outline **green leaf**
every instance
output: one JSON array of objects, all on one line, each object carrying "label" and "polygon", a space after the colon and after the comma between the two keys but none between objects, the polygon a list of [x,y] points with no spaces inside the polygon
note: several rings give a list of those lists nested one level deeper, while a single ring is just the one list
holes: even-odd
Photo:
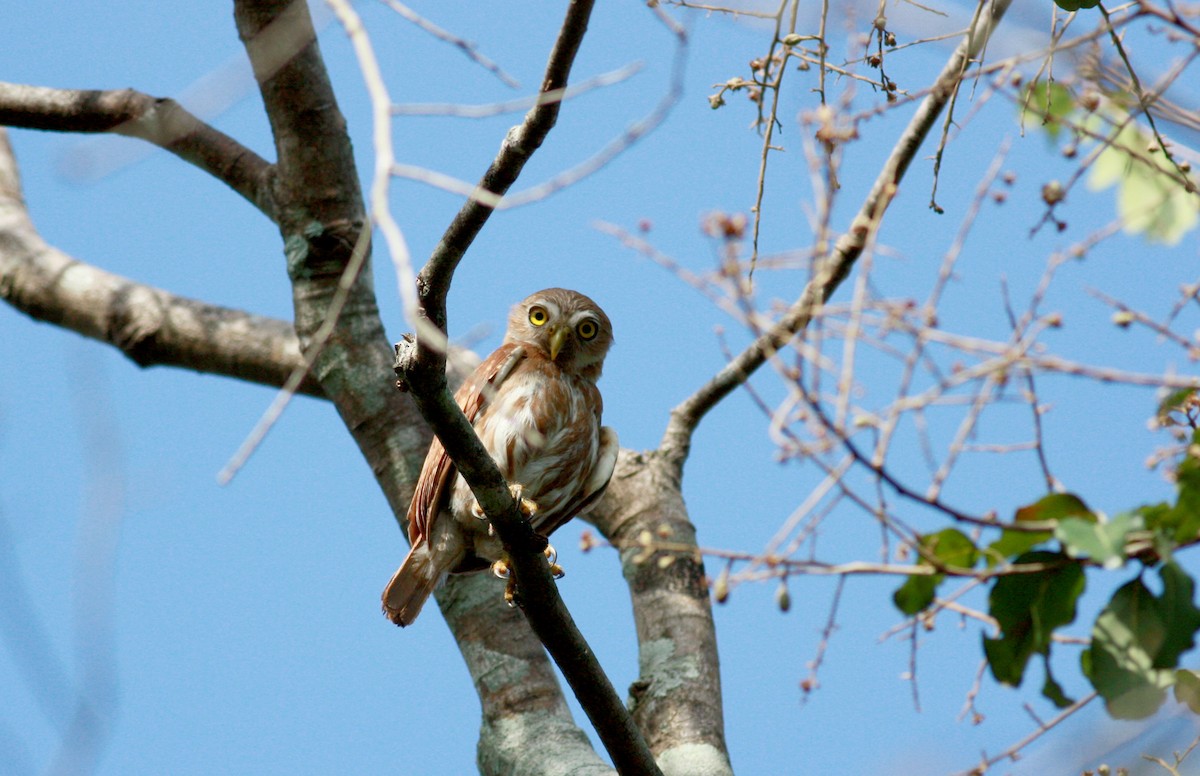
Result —
[{"label": "green leaf", "polygon": [[1172,672],[1154,668],[1154,660],[1166,641],[1167,626],[1163,618],[1160,603],[1139,578],[1119,588],[1097,619],[1093,628],[1091,646],[1080,655],[1082,668],[1096,690],[1104,698],[1109,714],[1117,719],[1140,719],[1155,713],[1165,698],[1165,689],[1175,681]]},{"label": "green leaf", "polygon": [[1111,137],[1092,165],[1087,183],[1091,190],[1101,190],[1117,184],[1117,211],[1123,222],[1123,230],[1130,234],[1144,234],[1148,240],[1170,245],[1176,244],[1200,222],[1200,196],[1187,190],[1178,179],[1181,174],[1162,152],[1151,153],[1143,149],[1156,144],[1151,136],[1140,129],[1125,112],[1113,111],[1107,117],[1114,126],[1122,126],[1121,130]]},{"label": "green leaf", "polygon": [[1183,410],[1192,398],[1198,392],[1194,389],[1190,388],[1181,388],[1170,393],[1159,403],[1157,414],[1160,423],[1166,420],[1169,416],[1171,412]]},{"label": "green leaf", "polygon": [[1018,531],[1004,530],[1000,538],[988,545],[989,557],[989,565],[993,565],[1001,559],[1014,557],[1029,551],[1039,544],[1049,540],[1054,535],[1049,531],[1026,532]]},{"label": "green leaf", "polygon": [[[920,541],[920,545],[926,555],[933,555],[942,565],[963,568],[973,568],[979,557],[979,551],[970,538],[957,529],[948,528],[936,533],[923,536]],[[893,602],[903,614],[913,616],[933,603],[937,588],[945,576],[939,573],[927,575],[911,575],[893,594]],[[931,563],[923,557],[918,562],[918,566],[934,567]]]},{"label": "green leaf", "polygon": [[1072,12],[1082,9],[1091,9],[1098,5],[1100,0],[1054,0],[1054,3],[1063,10]]},{"label": "green leaf", "polygon": [[[1200,460],[1189,454],[1180,463],[1175,473],[1178,496],[1170,520],[1175,530],[1173,539],[1181,543],[1195,539],[1200,532]],[[1192,444],[1197,445],[1197,433],[1193,434]]]},{"label": "green leaf", "polygon": [[1042,695],[1051,701],[1056,707],[1061,709],[1071,705],[1074,701],[1065,694],[1062,688],[1054,678],[1051,671],[1050,661],[1048,657],[1044,660],[1045,674],[1045,679],[1042,691]]},{"label": "green leaf", "polygon": [[1056,140],[1062,128],[1062,120],[1075,109],[1075,100],[1068,89],[1056,82],[1038,80],[1028,86],[1021,104],[1023,108],[1022,124],[1027,126],[1031,124],[1041,126],[1051,141]]},{"label": "green leaf", "polygon": [[1140,517],[1127,513],[1117,516],[1107,523],[1091,521],[1075,517],[1064,518],[1055,528],[1055,536],[1062,544],[1065,551],[1073,558],[1089,558],[1111,570],[1123,565],[1125,558],[1124,550],[1127,534],[1133,530],[1140,530],[1143,526]]},{"label": "green leaf", "polygon": [[[1019,508],[1015,513],[1014,522],[1018,524],[1030,522],[1053,522],[1069,517],[1075,517],[1085,520],[1096,521],[1096,516],[1078,496],[1068,493],[1052,493],[1032,504]],[[1054,535],[1049,531],[1027,531],[1003,530],[1000,538],[988,545],[989,564],[994,566],[998,558],[1011,558],[1032,550],[1035,546],[1049,540]]]},{"label": "green leaf", "polygon": [[1194,604],[1194,580],[1174,561],[1163,564],[1159,571],[1163,584],[1163,593],[1160,602],[1160,609],[1165,629],[1164,639],[1153,661],[1153,668],[1176,668],[1181,654],[1193,648],[1195,634],[1200,628],[1200,611]]},{"label": "green leaf", "polygon": [[896,607],[905,615],[912,616],[927,608],[934,600],[937,587],[943,575],[917,575],[909,576],[905,582],[893,593],[893,601]]},{"label": "green leaf", "polygon": [[1093,522],[1097,522],[1097,517],[1077,495],[1070,493],[1052,493],[1032,504],[1018,509],[1015,516],[1016,522],[1056,521],[1069,517],[1076,517]]},{"label": "green leaf", "polygon": [[1187,705],[1193,713],[1200,714],[1200,673],[1185,669],[1181,669],[1175,672],[1175,678],[1174,695],[1177,702]]},{"label": "green leaf", "polygon": [[[1186,455],[1180,463],[1175,472],[1177,491],[1176,503],[1172,505],[1161,503],[1153,505],[1143,505],[1136,510],[1142,517],[1147,528],[1155,532],[1160,541],[1169,545],[1164,553],[1160,548],[1160,555],[1166,556],[1176,545],[1193,541],[1200,533],[1200,461],[1194,455]],[[1194,432],[1191,445],[1200,444],[1200,432]]]},{"label": "green leaf", "polygon": [[971,540],[962,532],[954,528],[948,528],[941,531],[922,537],[921,545],[945,565],[963,568],[973,568],[979,557],[978,549]]},{"label": "green leaf", "polygon": [[997,581],[989,596],[989,612],[997,621],[1001,630],[1000,638],[984,638],[984,649],[993,674],[998,681],[1015,686],[1020,685],[1029,658],[1036,653],[1048,656],[1054,630],[1073,621],[1075,616],[1075,603],[1085,588],[1085,580],[1081,567],[1061,553],[1034,551],[1019,556],[1015,562],[1019,564],[1047,564],[1052,567],[1035,573],[1004,576]]}]

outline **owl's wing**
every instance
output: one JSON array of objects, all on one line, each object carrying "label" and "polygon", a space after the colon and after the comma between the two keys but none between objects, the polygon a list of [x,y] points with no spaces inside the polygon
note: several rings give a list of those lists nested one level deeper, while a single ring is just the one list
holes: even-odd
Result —
[{"label": "owl's wing", "polygon": [[[441,442],[435,436],[425,459],[407,515],[410,542],[414,545],[428,536],[431,523],[442,506],[457,470]],[[511,373],[526,354],[524,347],[516,343],[505,343],[480,364],[455,393],[455,400],[472,425],[495,390]]]},{"label": "owl's wing", "polygon": [[531,525],[537,533],[547,537],[572,518],[584,514],[596,504],[605,492],[613,474],[620,447],[617,432],[610,427],[601,427],[596,462],[588,476],[586,483],[574,500],[568,504],[566,508],[553,514],[535,513],[531,520]]}]

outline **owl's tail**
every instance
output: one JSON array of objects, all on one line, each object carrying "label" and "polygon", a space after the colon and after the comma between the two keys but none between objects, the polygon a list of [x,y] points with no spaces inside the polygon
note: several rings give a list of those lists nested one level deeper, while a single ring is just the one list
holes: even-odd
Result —
[{"label": "owl's tail", "polygon": [[441,580],[442,574],[434,566],[428,543],[420,541],[409,553],[384,590],[382,596],[383,611],[393,623],[401,627],[409,625],[416,619],[425,603]]}]

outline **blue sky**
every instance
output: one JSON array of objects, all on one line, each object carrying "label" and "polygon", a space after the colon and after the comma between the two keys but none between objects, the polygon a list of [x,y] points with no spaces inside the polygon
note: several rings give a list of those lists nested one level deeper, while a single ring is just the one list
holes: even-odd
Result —
[{"label": "blue sky", "polygon": [[[226,488],[215,477],[272,398],[271,390],[180,370],[138,368],[114,351],[0,306],[0,545],[0,622],[7,633],[0,651],[0,772],[40,772],[61,747],[67,713],[90,664],[111,671],[113,723],[99,773],[472,773],[479,706],[449,633],[435,614],[400,632],[378,614],[378,594],[406,548],[381,496],[331,406],[298,398],[243,472]],[[613,318],[617,338],[602,381],[607,417],[628,448],[656,447],[669,410],[723,365],[716,327],[736,350],[749,337],[692,289],[594,228],[598,219],[633,229],[642,218],[654,224],[646,238],[695,273],[713,268],[716,248],[699,230],[704,213],[750,211],[761,149],[749,104],[736,95],[714,112],[706,96],[763,51],[768,34],[751,24],[678,14],[692,31],[683,99],[664,125],[598,173],[543,202],[501,213],[486,226],[456,277],[450,299],[451,330],[485,352],[498,343],[508,306],[536,289],[559,284],[589,293]],[[879,637],[901,619],[889,601],[896,579],[850,579],[815,692],[805,703],[798,685],[818,649],[835,585],[829,578],[792,581],[792,611],[777,612],[773,585],[740,587],[717,613],[729,747],[740,773],[952,772],[1016,741],[1033,726],[1023,702],[1047,719],[1054,711],[1037,694],[1040,668],[1020,692],[985,683],[977,703],[988,719],[979,726],[957,719],[980,659],[979,627],[943,617],[917,651],[920,711],[914,710],[907,640]],[[291,303],[278,232],[238,196],[171,156],[124,141],[13,131],[31,214],[45,239],[80,260],[178,294],[289,319]],[[1048,255],[1113,219],[1112,195],[1075,191],[1062,212],[1069,231],[1028,233],[1040,215],[1039,186],[1072,170],[1035,131],[1020,138],[1012,106],[999,97],[968,116],[942,167],[939,217],[926,209],[932,169],[924,149],[890,215],[874,277],[882,294],[923,298],[982,174],[1005,138],[1014,144],[1005,167],[1018,173],[1008,204],[985,205],[941,312],[946,329],[1003,339],[1007,331],[999,287],[1003,274],[1019,307],[1037,283]],[[61,87],[134,89],[191,101],[228,91],[233,104],[209,120],[268,158],[274,154],[228,7],[185,3],[163,14],[138,3],[18,3],[0,34],[0,79]],[[485,103],[524,94],[536,86],[561,13],[560,4],[487,2],[416,8],[480,47],[524,85],[516,93],[374,3],[360,3],[396,101]],[[764,416],[739,392],[703,421],[683,489],[703,546],[758,551],[821,477],[811,463],[776,463]],[[1043,308],[1062,310],[1066,324],[1046,341],[1069,358],[1134,370],[1191,372],[1193,364],[1153,337],[1108,326],[1109,309],[1084,294],[1095,286],[1153,314],[1166,314],[1179,283],[1195,281],[1196,239],[1170,250],[1118,236],[1062,270]],[[1097,509],[1112,512],[1169,495],[1170,487],[1141,464],[1161,439],[1146,430],[1155,394],[1058,378],[1043,381],[1049,454],[1056,475]],[[574,73],[577,80],[643,61],[636,77],[569,102],[554,133],[516,186],[519,190],[585,159],[654,107],[669,82],[672,39],[639,2],[599,3]],[[637,677],[629,602],[614,552],[578,552],[580,525],[571,524],[556,539],[568,573],[559,588],[618,689]],[[797,115],[815,104],[806,84],[785,94],[764,208],[764,253],[809,246],[807,170]],[[483,171],[514,115],[485,120],[413,118],[396,122],[398,159],[472,180]],[[1004,514],[1043,495],[1031,456],[967,457],[947,485],[947,500]],[[393,184],[393,211],[418,262],[428,255],[460,199],[416,183]],[[865,122],[847,154],[834,224],[846,225],[907,114]],[[1114,743],[1142,728],[1108,723],[1091,707],[1005,772],[1046,773],[1047,762],[1079,769],[1094,732]],[[336,24],[320,37],[366,180],[371,164],[369,105],[349,47]],[[830,560],[877,559],[878,530],[866,515],[842,508],[826,525],[818,551]],[[80,537],[119,531],[110,599],[102,577],[79,580]],[[949,52],[931,45],[893,56],[890,73],[903,87],[916,86]],[[393,272],[381,255],[375,265],[378,294],[392,339],[404,332]],[[985,419],[980,442],[1025,439],[1025,418],[1001,410]],[[805,269],[757,274],[761,298],[796,296]],[[1075,651],[1064,650],[1055,668],[1070,693],[1083,694]],[[865,402],[886,400],[890,384],[864,367]],[[784,393],[766,371],[755,382],[771,401]],[[112,654],[101,648],[106,607],[111,607]],[[83,159],[106,163],[104,174],[85,180]],[[1015,29],[1046,24],[1029,12],[1013,18]],[[952,432],[956,417],[933,421],[935,436]],[[1081,621],[1103,604],[1099,592],[1085,601]],[[919,478],[915,454],[895,465]],[[1020,48],[1025,37],[998,40],[997,50]]]}]

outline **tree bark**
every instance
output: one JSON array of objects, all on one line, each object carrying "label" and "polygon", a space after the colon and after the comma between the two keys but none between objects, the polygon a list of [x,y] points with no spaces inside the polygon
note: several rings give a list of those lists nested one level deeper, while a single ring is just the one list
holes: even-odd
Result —
[{"label": "tree bark", "polygon": [[[697,550],[695,527],[690,521],[671,462],[658,452],[642,454],[623,449],[606,496],[588,518],[610,543],[620,548],[622,571],[630,591],[639,646],[639,677],[629,688],[631,711],[665,775],[672,776],[724,776],[732,773],[724,736],[723,707],[716,636],[703,560]],[[647,552],[645,539],[688,549],[668,554]],[[670,563],[658,563],[669,556]]]}]

